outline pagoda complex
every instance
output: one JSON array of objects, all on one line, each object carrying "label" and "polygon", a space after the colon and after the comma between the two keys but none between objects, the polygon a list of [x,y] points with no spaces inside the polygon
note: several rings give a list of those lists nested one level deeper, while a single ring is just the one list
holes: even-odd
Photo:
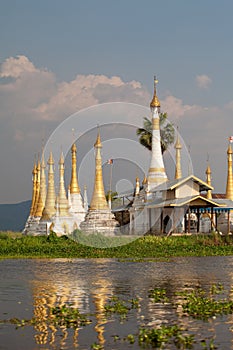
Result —
[{"label": "pagoda complex", "polygon": [[[90,206],[88,206],[86,187],[82,196],[77,177],[77,149],[75,143],[72,144],[71,151],[72,160],[71,179],[68,190],[65,189],[64,178],[64,157],[62,153],[59,162],[59,189],[56,195],[54,180],[54,160],[51,152],[48,161],[48,183],[46,183],[44,151],[40,160],[36,161],[33,168],[33,187],[30,213],[23,232],[28,235],[48,234],[52,231],[60,235],[72,233],[77,228],[87,234],[97,232],[110,236],[121,234],[140,235],[148,233],[153,234],[165,234],[169,235],[175,233],[190,232],[194,229],[198,232],[209,232],[214,229],[218,230],[217,217],[223,233],[233,231],[233,197],[232,150],[230,141],[227,152],[228,167],[226,193],[221,196],[214,195],[211,183],[211,170],[208,163],[206,174],[206,182],[196,177],[188,171],[188,176],[183,176],[181,164],[181,155],[182,145],[177,131],[175,146],[175,168],[173,179],[168,179],[164,163],[161,146],[160,127],[160,103],[157,93],[157,79],[154,77],[154,90],[150,106],[152,129],[152,144],[150,156],[150,165],[147,173],[141,183],[137,176],[134,192],[127,194],[128,203],[112,210],[106,200],[103,181],[101,152],[102,146],[99,129],[95,145],[95,170],[94,187]],[[125,211],[130,221],[128,227],[121,227],[115,218],[114,213],[122,214],[122,218]],[[122,198],[124,204],[124,195],[117,196]]]}]

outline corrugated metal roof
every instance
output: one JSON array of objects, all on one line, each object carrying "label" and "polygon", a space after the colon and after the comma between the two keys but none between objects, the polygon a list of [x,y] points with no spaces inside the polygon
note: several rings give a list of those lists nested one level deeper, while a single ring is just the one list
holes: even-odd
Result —
[{"label": "corrugated metal roof", "polygon": [[153,192],[169,190],[172,190],[180,186],[191,179],[192,180],[196,183],[198,183],[200,187],[200,191],[214,190],[213,189],[213,187],[209,185],[205,182],[193,175],[189,175],[188,177],[184,177],[184,178],[167,181],[157,186],[153,189]]},{"label": "corrugated metal roof", "polygon": [[[157,199],[154,201],[148,203],[145,205],[149,208],[153,208],[170,207],[181,207],[185,205],[187,205],[192,206],[192,202],[199,200],[203,202],[203,207],[216,207],[225,206],[224,202],[219,203],[216,201],[211,200],[199,195],[195,196],[190,196],[182,198],[172,199],[167,200]],[[197,206],[202,207],[201,204]]]}]

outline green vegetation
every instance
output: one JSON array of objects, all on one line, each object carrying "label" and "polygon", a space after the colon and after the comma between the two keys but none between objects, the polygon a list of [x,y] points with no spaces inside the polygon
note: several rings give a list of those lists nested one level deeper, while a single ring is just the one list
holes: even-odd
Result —
[{"label": "green vegetation", "polygon": [[181,294],[184,296],[184,303],[182,304],[183,312],[190,316],[194,318],[199,319],[206,321],[210,318],[223,315],[232,314],[233,312],[233,301],[229,299],[217,299],[216,296],[224,292],[222,285],[213,285],[207,294],[203,289],[199,288],[190,292],[191,291],[186,291]]},{"label": "green vegetation", "polygon": [[79,230],[75,230],[70,237],[72,239],[76,242],[80,243],[80,244],[97,248],[110,248],[118,246],[127,244],[135,240],[135,236],[117,236],[113,237],[109,236],[105,236],[102,234],[98,233],[88,234],[88,235]]},{"label": "green vegetation", "polygon": [[121,321],[125,320],[129,311],[133,309],[138,309],[139,307],[139,300],[138,298],[134,298],[130,300],[124,301],[125,300],[121,300],[116,296],[112,296],[112,297],[109,302],[109,303],[104,306],[105,311],[107,316],[114,314],[116,314],[120,315],[120,319]]},{"label": "green vegetation", "polygon": [[55,327],[56,326],[69,328],[73,328],[75,329],[86,325],[92,322],[88,317],[87,319],[87,315],[81,314],[77,308],[73,308],[72,305],[67,305],[65,304],[60,307],[61,306],[52,307],[51,312],[52,317],[50,317]]},{"label": "green vegetation", "polygon": [[190,349],[193,347],[194,335],[187,335],[183,334],[182,328],[176,325],[169,326],[165,325],[160,326],[162,327],[152,329],[146,328],[141,328],[139,332],[138,339],[139,345],[150,345],[154,348],[159,349],[165,349],[165,345],[173,342],[176,346],[177,349]]},{"label": "green vegetation", "polygon": [[[26,320],[24,319],[21,320],[17,318],[11,318],[8,322],[16,325],[16,328],[27,326],[38,326],[38,322],[46,322],[48,326],[54,325],[52,326],[59,328],[71,328],[75,329],[86,326],[92,322],[85,314],[81,314],[77,308],[74,308],[70,305],[63,304],[62,306],[57,306],[49,309],[49,316],[44,319],[39,320],[35,317]],[[2,320],[0,321],[6,323],[8,320]]]},{"label": "green vegetation", "polygon": [[[233,236],[207,235],[177,236],[166,237],[150,236],[143,236],[125,245],[128,240],[132,240],[132,237],[105,237],[99,234],[95,234],[87,236],[83,234],[79,237],[83,238],[82,244],[71,239],[66,236],[58,237],[53,233],[48,236],[22,236],[21,234],[2,232],[0,235],[0,257],[3,258],[108,258],[131,259],[134,261],[144,261],[144,259],[157,259],[184,256],[206,256],[229,255],[233,254]],[[109,246],[109,248],[101,248],[101,246]],[[86,236],[86,242],[83,240]]]},{"label": "green vegetation", "polygon": [[164,289],[155,288],[150,290],[149,291],[149,298],[154,299],[152,300],[156,303],[160,303],[158,302],[164,303],[169,301],[168,297],[166,295],[166,290]]},{"label": "green vegetation", "polygon": [[[159,117],[160,121],[161,148],[163,154],[169,147],[171,145],[174,143],[175,133],[174,127],[167,119],[167,113],[160,113]],[[152,147],[152,120],[145,117],[144,116],[143,126],[142,128],[138,128],[137,130],[137,134],[139,137],[139,141],[141,145],[142,145],[151,151]]]},{"label": "green vegetation", "polygon": [[[233,315],[232,301],[230,295],[230,291],[226,292],[221,284],[215,285],[214,283],[207,292],[199,287],[193,289],[187,286],[187,290],[176,293],[179,298],[179,302],[174,302],[173,299],[168,298],[166,289],[155,288],[148,291],[148,296],[154,304],[167,302],[171,313],[174,312],[174,316],[169,324],[163,322],[149,325],[139,325],[134,334],[128,334],[122,338],[118,335],[113,336],[115,342],[121,342],[124,348],[126,343],[132,344],[137,343],[140,348],[167,349],[171,347],[178,349],[192,349],[196,346],[205,350],[211,350],[219,348],[213,342],[218,340],[211,335],[204,339],[201,334],[195,334],[190,330],[187,322],[182,322],[182,318],[197,319],[201,322],[207,322],[216,318],[220,318],[224,315]],[[55,327],[57,332],[59,329],[70,328],[76,330],[94,323],[98,313],[88,314],[83,314],[71,304],[67,303],[53,307],[47,307],[47,314],[42,320],[35,316],[27,320],[14,318],[7,320],[0,320],[0,323],[7,323],[14,324],[16,328],[28,326],[32,326],[38,328],[38,322],[49,327]],[[121,299],[117,295],[113,295],[103,307],[103,312],[107,317],[111,317],[111,322],[117,322],[117,316],[120,316],[120,321],[128,322],[127,316],[131,311],[131,317],[133,316],[132,312],[136,312],[141,307],[138,298],[128,299]],[[179,322],[176,321],[176,316],[177,307],[183,308],[183,314],[179,316]],[[96,342],[91,345],[91,349],[104,349],[103,345]],[[223,293],[225,298],[221,299]],[[226,297],[227,293],[230,296]],[[156,316],[153,313],[152,317]]]}]

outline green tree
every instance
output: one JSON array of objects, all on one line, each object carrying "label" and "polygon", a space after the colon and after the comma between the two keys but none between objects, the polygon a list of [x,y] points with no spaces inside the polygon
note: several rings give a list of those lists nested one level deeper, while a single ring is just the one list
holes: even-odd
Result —
[{"label": "green tree", "polygon": [[[167,150],[170,145],[174,143],[175,135],[175,131],[174,127],[171,123],[167,122],[167,113],[160,113],[159,117],[160,119],[160,127],[161,145],[162,153],[163,153]],[[150,150],[151,150],[152,146],[152,121],[146,117],[145,116],[143,124],[143,128],[138,128],[137,130],[137,134],[139,137],[139,142],[145,147]]]},{"label": "green tree", "polygon": [[119,195],[118,194],[117,192],[111,191],[107,191],[107,193],[105,195],[107,201],[108,201],[110,196],[111,200],[112,201],[116,200],[115,196]]}]

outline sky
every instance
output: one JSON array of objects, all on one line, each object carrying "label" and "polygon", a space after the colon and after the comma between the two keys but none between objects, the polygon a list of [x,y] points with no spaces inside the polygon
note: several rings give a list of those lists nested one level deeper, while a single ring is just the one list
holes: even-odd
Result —
[{"label": "sky", "polygon": [[[159,82],[157,88],[162,112],[167,112],[169,119],[178,129],[183,141],[182,153],[190,153],[194,174],[204,180],[208,159],[212,172],[212,183],[216,192],[225,192],[227,172],[227,157],[228,137],[233,135],[233,20],[233,2],[229,0],[199,0],[195,1],[179,0],[123,0],[69,0],[65,1],[59,0],[1,0],[0,20],[0,203],[14,203],[30,199],[32,187],[31,173],[34,162],[43,144],[50,148],[64,149],[67,154],[65,137],[77,141],[82,158],[83,165],[89,156],[92,160],[97,125],[110,124],[103,132],[103,160],[110,158],[119,159],[117,168],[121,170],[117,182],[128,181],[121,165],[135,155],[140,169],[136,171],[141,176],[148,165],[149,153],[137,146],[136,128],[143,124],[143,116],[151,115],[148,108],[153,92],[153,78],[156,73]],[[92,170],[88,165],[79,168],[80,187],[87,183],[91,195]],[[118,119],[127,127],[115,131]],[[59,135],[60,126],[69,128]],[[58,155],[55,159],[55,171],[58,170]],[[49,142],[51,135],[57,136],[56,141]],[[167,157],[174,158],[172,148]],[[190,165],[184,162],[184,173]]]}]

